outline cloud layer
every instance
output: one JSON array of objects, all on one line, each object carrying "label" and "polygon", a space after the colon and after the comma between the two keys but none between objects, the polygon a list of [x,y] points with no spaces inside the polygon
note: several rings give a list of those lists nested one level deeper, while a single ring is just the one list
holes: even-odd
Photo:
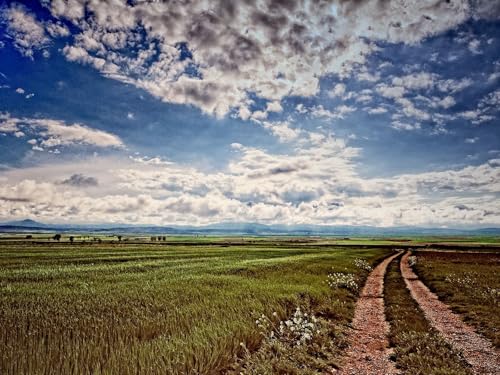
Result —
[{"label": "cloud layer", "polygon": [[[13,153],[0,159],[0,220],[33,217],[50,222],[118,222],[164,224],[202,224],[222,221],[370,225],[482,226],[500,225],[500,164],[496,147],[500,92],[497,85],[500,74],[497,36],[499,8],[488,1],[440,0],[412,1],[353,1],[263,0],[242,2],[218,1],[155,1],[41,0],[42,7],[15,4],[0,6],[0,25],[5,31],[0,47],[7,57],[23,55],[23,68],[1,65],[0,107],[0,146],[14,144]],[[82,107],[95,108],[96,128],[88,127]],[[33,80],[19,75],[18,71],[42,70]],[[69,107],[75,124],[57,118]]]},{"label": "cloud layer", "polygon": [[[287,96],[312,96],[318,93],[320,77],[330,74],[348,75],[357,64],[364,64],[367,56],[378,49],[376,43],[383,42],[411,44],[455,27],[472,16],[483,17],[489,8],[486,2],[471,4],[465,0],[439,1],[332,1],[312,2],[303,0],[243,2],[211,1],[153,2],[66,0],[43,1],[55,19],[69,23],[78,31],[62,50],[68,60],[90,65],[109,77],[131,83],[168,102],[193,105],[208,113],[222,117],[232,111],[244,118],[254,104],[251,94],[275,104]],[[23,6],[12,5],[2,11],[8,32],[21,52],[28,56],[48,43],[48,34],[54,37],[67,36],[67,27],[58,22],[44,23],[35,20],[33,15]],[[365,73],[366,80],[374,77]]]},{"label": "cloud layer", "polygon": [[191,167],[158,159],[134,157],[128,160],[107,158],[99,158],[78,163],[63,163],[9,171],[3,174],[0,195],[4,202],[1,206],[0,217],[18,218],[33,217],[48,221],[149,223],[156,224],[202,224],[223,221],[255,221],[269,223],[286,223],[337,224],[391,226],[396,225],[472,226],[500,225],[500,208],[497,203],[500,186],[500,160],[494,159],[485,164],[447,171],[399,175],[388,178],[363,178],[356,173],[355,166],[358,151],[339,140],[328,137],[311,137],[295,154],[281,155],[236,144],[232,146],[238,156],[222,171],[207,173]]}]

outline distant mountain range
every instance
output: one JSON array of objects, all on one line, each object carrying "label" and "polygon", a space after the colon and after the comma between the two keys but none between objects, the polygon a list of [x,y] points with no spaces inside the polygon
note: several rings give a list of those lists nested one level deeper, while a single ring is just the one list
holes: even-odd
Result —
[{"label": "distant mountain range", "polygon": [[325,236],[404,236],[415,235],[420,236],[424,235],[431,236],[500,236],[500,228],[460,229],[442,228],[400,227],[343,226],[311,225],[268,225],[256,223],[220,223],[202,226],[159,226],[116,224],[79,225],[63,224],[45,224],[29,219],[0,223],[0,232],[80,232],[124,234],[135,234],[206,235],[253,235],[257,236],[276,235],[308,236],[312,235]]}]

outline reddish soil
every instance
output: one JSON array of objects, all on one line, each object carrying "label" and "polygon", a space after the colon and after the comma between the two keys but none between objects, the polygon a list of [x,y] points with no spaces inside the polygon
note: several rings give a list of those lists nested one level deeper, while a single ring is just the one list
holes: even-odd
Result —
[{"label": "reddish soil", "polygon": [[387,335],[389,331],[389,326],[385,318],[383,293],[384,285],[384,277],[388,264],[395,258],[401,254],[397,253],[387,258],[374,269],[369,276],[357,302],[354,317],[352,324],[353,328],[348,337],[349,347],[343,360],[343,368],[337,373],[345,375],[357,375],[361,374],[380,375],[385,375],[398,374],[394,362],[389,359],[390,351],[388,348],[388,340]]},{"label": "reddish soil", "polygon": [[406,285],[410,291],[412,296],[417,302],[432,326],[439,331],[442,335],[453,347],[461,352],[466,360],[472,367],[474,374],[500,374],[500,352],[494,348],[491,342],[478,334],[469,326],[462,321],[458,315],[454,314],[448,306],[440,301],[437,296],[433,293],[421,282],[408,264],[408,259],[409,253],[405,253],[401,262],[401,271],[405,281]]}]

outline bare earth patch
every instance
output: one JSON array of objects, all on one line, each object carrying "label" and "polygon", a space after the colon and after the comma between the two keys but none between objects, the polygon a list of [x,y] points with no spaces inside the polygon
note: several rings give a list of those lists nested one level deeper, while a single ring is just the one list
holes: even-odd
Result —
[{"label": "bare earth patch", "polygon": [[421,282],[408,264],[409,253],[405,253],[401,262],[401,271],[406,284],[411,293],[412,297],[416,300],[426,317],[434,328],[438,330],[447,341],[458,350],[461,351],[465,359],[472,367],[474,374],[500,374],[500,352],[494,348],[490,341],[479,335],[469,326],[462,321],[459,316],[453,313],[448,306],[440,301],[437,296],[433,293]]},{"label": "bare earth patch", "polygon": [[388,264],[400,254],[394,254],[383,261],[373,270],[369,276],[357,302],[353,322],[352,321],[353,329],[348,336],[349,347],[343,360],[343,367],[338,374],[350,375],[359,374],[384,375],[398,374],[394,362],[389,359],[390,352],[388,348],[388,338],[389,326],[385,318],[383,293],[384,285],[384,277]]}]

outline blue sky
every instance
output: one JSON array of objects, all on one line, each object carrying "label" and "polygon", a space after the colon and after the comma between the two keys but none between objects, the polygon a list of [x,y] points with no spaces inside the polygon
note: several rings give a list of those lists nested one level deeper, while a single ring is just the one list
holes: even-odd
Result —
[{"label": "blue sky", "polygon": [[112,7],[103,2],[78,0],[6,1],[0,8],[0,220],[32,218],[48,222],[96,223],[202,224],[224,221],[392,226],[399,225],[463,227],[500,226],[500,140],[499,121],[500,87],[500,3],[489,1],[411,2],[401,9],[400,2],[355,2],[263,1],[255,5],[200,0],[183,5],[154,2],[116,1]]}]

